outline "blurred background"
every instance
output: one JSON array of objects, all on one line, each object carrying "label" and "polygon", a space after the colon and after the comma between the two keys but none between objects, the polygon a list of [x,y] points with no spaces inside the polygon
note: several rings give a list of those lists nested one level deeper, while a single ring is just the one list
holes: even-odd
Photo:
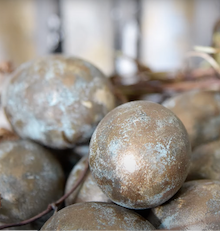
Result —
[{"label": "blurred background", "polygon": [[115,50],[122,52],[132,58],[136,58],[151,68],[155,71],[164,71],[177,70],[181,67],[185,53],[193,48],[194,45],[205,46],[211,46],[213,43],[213,31],[215,26],[220,18],[220,0],[121,0],[5,0],[0,0],[0,61],[10,60],[16,66],[30,59],[47,54],[54,53],[62,53],[84,58],[100,67],[108,76],[115,70],[120,73],[132,72],[136,68],[129,59],[115,59]]}]

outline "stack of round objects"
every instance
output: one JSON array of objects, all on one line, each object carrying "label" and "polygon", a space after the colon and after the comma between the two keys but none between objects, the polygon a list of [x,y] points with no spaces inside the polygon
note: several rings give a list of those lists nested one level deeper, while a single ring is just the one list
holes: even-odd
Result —
[{"label": "stack of round objects", "polygon": [[[39,145],[40,143],[50,148],[63,149],[73,147],[79,143],[88,142],[97,124],[109,111],[115,107],[115,99],[111,85],[103,73],[90,63],[81,59],[61,56],[49,56],[51,57],[40,58],[22,65],[11,75],[7,87],[3,93],[3,106],[7,117],[12,127],[21,140],[15,135],[16,140],[11,136],[4,133],[1,138],[0,149],[0,164],[1,168],[0,187],[1,202],[0,213],[0,222],[4,224],[19,222],[31,218],[46,209],[49,204],[54,202],[60,198],[64,192],[64,175],[60,165],[51,151]],[[65,155],[66,151],[55,151],[56,154]],[[30,229],[30,226],[22,226],[26,228]],[[39,229],[39,225],[33,227]],[[38,145],[29,140],[39,143]]]},{"label": "stack of round objects", "polygon": [[[81,59],[61,56],[50,56],[29,62],[21,66],[12,74],[3,96],[4,110],[14,130],[19,137],[27,140],[14,139],[2,140],[0,144],[0,192],[1,196],[0,219],[1,223],[19,222],[36,215],[63,195],[64,186],[64,175],[60,165],[51,151],[57,148],[56,154],[65,158],[66,148],[76,148],[78,144],[86,146],[90,140],[89,155],[82,158],[72,169],[66,182],[65,193],[69,193],[89,164],[90,168],[76,189],[65,201],[66,207],[56,213],[43,225],[42,230],[112,230],[141,230],[166,229],[220,229],[220,223],[220,202],[219,190],[220,184],[218,176],[219,140],[209,144],[205,144],[220,137],[220,93],[210,91],[185,93],[167,101],[162,105],[146,101],[136,101],[127,103],[115,108],[115,98],[112,92],[112,87],[107,78],[94,66],[88,62]],[[143,210],[144,217],[133,211]],[[187,178],[197,180],[184,183]]]}]

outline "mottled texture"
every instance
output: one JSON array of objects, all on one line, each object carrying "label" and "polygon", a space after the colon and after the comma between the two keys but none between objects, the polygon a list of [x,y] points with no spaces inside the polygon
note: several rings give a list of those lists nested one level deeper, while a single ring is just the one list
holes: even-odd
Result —
[{"label": "mottled texture", "polygon": [[145,219],[136,213],[127,209],[121,207],[113,204],[98,202],[87,202],[85,203],[78,203],[67,207],[61,210],[48,220],[42,228],[41,230],[154,230],[155,228]]},{"label": "mottled texture", "polygon": [[11,79],[6,90],[3,95],[3,103],[6,114],[14,130],[23,138],[31,139],[50,147],[59,148],[64,148],[73,147],[76,142],[83,142],[89,139],[99,121],[103,118],[105,114],[114,108],[115,104],[114,96],[111,91],[111,87],[107,78],[95,67],[91,64],[80,59],[60,56],[49,56],[51,57],[40,58],[22,65],[12,74]]},{"label": "mottled texture", "polygon": [[158,104],[145,101],[130,102],[118,107],[107,114],[99,124],[92,137],[90,144],[90,168],[95,179],[99,186],[112,201],[122,206],[129,208],[142,209],[154,207],[163,203],[173,196],[182,185],[188,173],[190,154],[190,146],[187,133],[181,121],[168,109]]},{"label": "mottled texture", "polygon": [[64,177],[61,167],[55,158],[46,150],[42,147],[29,141],[21,140],[17,141],[7,141],[0,143],[0,193],[1,197],[0,216],[0,222],[5,223],[19,222],[36,215],[40,212],[47,208],[48,204],[53,202],[63,195]]},{"label": "mottled texture", "polygon": [[163,205],[156,208],[152,209],[151,214],[147,217],[157,229],[189,230],[220,230],[220,181],[202,180],[197,181],[192,181],[186,182],[175,196],[169,201]]},{"label": "mottled texture", "polygon": [[192,153],[191,164],[189,173],[187,177],[187,181],[188,180],[207,179],[218,180],[220,181],[220,140],[218,140],[202,145],[198,146]]},{"label": "mottled texture", "polygon": [[191,92],[187,92],[179,95],[175,97],[169,99],[164,102],[163,105],[173,111],[177,116],[183,123],[189,135],[190,140],[192,148],[205,143],[211,141],[220,137],[220,92],[208,91],[195,91]]},{"label": "mottled texture", "polygon": [[[98,186],[94,179],[93,178],[90,170],[88,170],[87,174],[84,179],[84,180],[80,185],[65,201],[66,206],[76,203],[83,202],[95,201],[98,202],[111,202]],[[88,162],[88,158],[87,156],[83,158],[82,158],[73,168],[67,180],[65,189],[65,193],[68,193],[79,178],[80,174],[81,175],[85,168]]]}]

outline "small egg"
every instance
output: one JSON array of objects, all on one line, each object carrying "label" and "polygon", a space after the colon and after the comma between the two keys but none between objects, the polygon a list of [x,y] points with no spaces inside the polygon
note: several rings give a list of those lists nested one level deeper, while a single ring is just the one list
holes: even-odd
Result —
[{"label": "small egg", "polygon": [[[93,201],[100,202],[111,202],[110,200],[102,191],[98,186],[93,177],[90,170],[88,170],[87,174],[84,179],[82,183],[79,186],[65,201],[66,206],[76,203]],[[68,193],[76,182],[88,163],[88,156],[86,156],[80,160],[73,168],[67,180],[66,186],[65,189],[65,193]]]}]

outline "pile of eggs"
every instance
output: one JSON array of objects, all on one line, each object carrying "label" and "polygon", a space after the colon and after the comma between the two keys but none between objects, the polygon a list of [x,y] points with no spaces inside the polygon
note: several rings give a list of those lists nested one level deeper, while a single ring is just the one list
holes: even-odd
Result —
[{"label": "pile of eggs", "polygon": [[[68,193],[77,181],[89,162],[89,169],[83,181],[78,187],[65,201],[58,212],[49,214],[30,224],[22,227],[22,229],[61,230],[132,230],[177,229],[186,230],[201,229],[206,230],[220,229],[220,140],[220,93],[212,91],[198,91],[188,92],[166,100],[162,105],[147,101],[134,101],[118,105],[114,90],[109,81],[100,70],[90,63],[79,58],[60,56],[43,57],[24,64],[12,73],[2,95],[2,106],[14,133],[2,132],[0,143],[0,193],[1,197],[0,216],[0,223],[4,224],[20,222],[35,216],[61,197],[64,193]],[[85,147],[79,160],[75,151]],[[64,163],[71,167],[69,172]],[[78,161],[75,165],[71,163]]]}]

